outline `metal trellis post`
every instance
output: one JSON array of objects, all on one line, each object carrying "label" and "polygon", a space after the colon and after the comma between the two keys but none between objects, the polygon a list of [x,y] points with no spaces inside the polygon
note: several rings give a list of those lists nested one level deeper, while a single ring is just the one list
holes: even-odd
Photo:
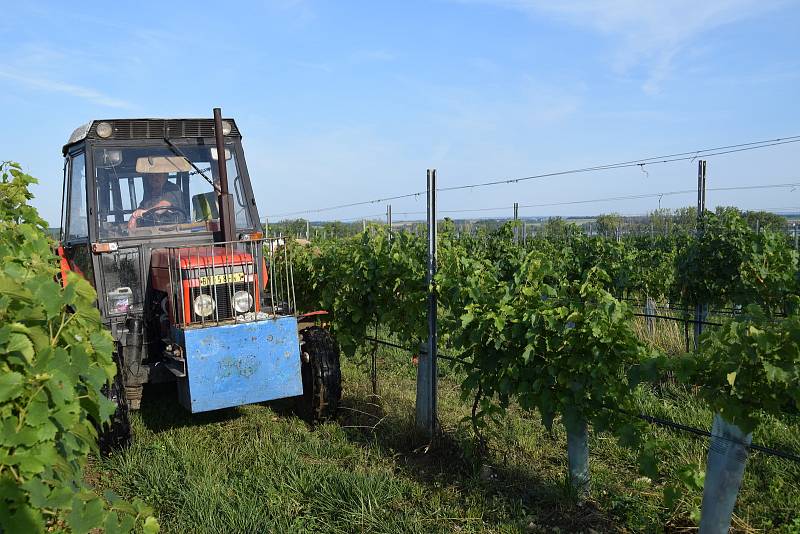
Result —
[{"label": "metal trellis post", "polygon": [[514,202],[513,207],[513,219],[515,223],[514,230],[514,234],[515,242],[518,243],[520,242],[520,236],[518,226],[517,227],[519,204],[516,202]]},{"label": "metal trellis post", "polygon": [[391,242],[392,236],[392,208],[391,204],[387,204],[387,219],[388,233],[389,239]]},{"label": "metal trellis post", "polygon": [[416,418],[416,428],[423,433],[432,438],[436,429],[437,413],[437,298],[435,285],[436,265],[436,169],[428,169],[427,174],[427,212],[428,234],[428,252],[427,279],[428,290],[427,307],[428,335],[427,344],[421,347],[418,363],[417,378]]},{"label": "metal trellis post", "polygon": [[[696,234],[698,240],[703,238],[703,224],[704,214],[706,207],[706,160],[700,160],[698,163],[698,191],[697,218],[697,230]],[[696,308],[694,328],[694,347],[696,351],[699,346],[699,339],[703,329],[703,323],[706,319],[708,314],[708,305],[705,303],[697,303]]]}]

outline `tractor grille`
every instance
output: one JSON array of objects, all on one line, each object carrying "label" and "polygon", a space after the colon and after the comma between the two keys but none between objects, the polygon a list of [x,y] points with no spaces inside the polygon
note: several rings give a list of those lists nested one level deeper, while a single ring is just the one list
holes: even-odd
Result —
[{"label": "tractor grille", "polygon": [[[190,326],[201,326],[234,320],[238,322],[262,320],[295,313],[295,301],[293,275],[289,253],[282,239],[258,239],[219,243],[200,246],[170,247],[157,257],[161,269],[166,267],[169,273],[170,301],[173,324],[183,327]],[[194,308],[195,300],[202,295],[208,295],[215,303],[212,313],[204,317],[196,313]],[[252,303],[248,311],[236,311],[233,305],[233,297],[237,291],[245,291],[252,297]]]},{"label": "tractor grille", "polygon": [[[225,284],[219,284],[210,286],[190,288],[191,322],[196,323],[213,320],[223,321],[233,319],[238,312],[235,311],[231,300],[233,295],[238,291],[246,291],[252,295],[253,288],[251,283],[243,283]],[[196,297],[201,294],[205,294],[210,296],[214,299],[216,308],[214,313],[209,317],[202,317],[196,314],[192,305]],[[254,306],[251,306],[248,311],[254,311]]]},{"label": "tractor grille", "polygon": [[[113,132],[110,138],[122,140],[143,139],[188,138],[214,138],[214,119],[124,119],[122,120],[94,121],[88,137],[95,139],[99,139],[96,133],[97,125],[101,122],[108,122],[112,124]],[[232,119],[223,119],[231,124],[231,132],[228,136],[240,137],[240,132]]]}]

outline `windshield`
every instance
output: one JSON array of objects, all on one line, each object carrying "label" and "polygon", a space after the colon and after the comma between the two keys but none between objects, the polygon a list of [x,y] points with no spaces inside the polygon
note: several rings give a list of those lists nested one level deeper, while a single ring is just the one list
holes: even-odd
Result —
[{"label": "windshield", "polygon": [[[164,147],[102,147],[94,150],[99,238],[110,238],[219,230],[219,213],[217,200],[218,180],[217,151],[215,147],[183,145],[173,149],[165,143]],[[236,227],[240,229],[253,228],[244,195],[245,191],[240,177],[233,147],[228,145],[225,150],[229,189],[233,195]]]}]

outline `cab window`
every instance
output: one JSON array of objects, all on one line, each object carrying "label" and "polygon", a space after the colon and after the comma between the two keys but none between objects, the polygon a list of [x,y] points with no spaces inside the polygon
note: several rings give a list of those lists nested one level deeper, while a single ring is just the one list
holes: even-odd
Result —
[{"label": "cab window", "polygon": [[86,238],[88,237],[88,220],[86,184],[85,155],[82,153],[71,157],[69,165],[69,190],[66,227],[65,235],[67,240],[72,240]]},{"label": "cab window", "polygon": [[[97,193],[98,218],[101,238],[154,234],[213,231],[219,228],[217,155],[214,146],[181,146],[179,153],[166,147],[97,148],[94,153]],[[225,150],[229,182],[239,181],[233,147]],[[237,227],[251,228],[249,209],[242,210],[242,202],[235,201]]]}]

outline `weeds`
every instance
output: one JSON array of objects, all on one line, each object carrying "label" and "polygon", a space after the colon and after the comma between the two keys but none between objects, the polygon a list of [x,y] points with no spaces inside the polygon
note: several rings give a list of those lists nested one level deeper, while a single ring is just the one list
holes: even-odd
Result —
[{"label": "weeds", "polygon": [[[337,421],[312,428],[293,414],[293,402],[289,400],[194,415],[186,414],[176,401],[173,386],[149,388],[141,411],[133,417],[136,440],[132,448],[95,462],[89,477],[98,489],[112,488],[128,497],[138,496],[155,508],[164,532],[550,532],[557,527],[562,532],[625,532],[680,531],[694,528],[691,517],[701,493],[689,492],[674,510],[665,506],[662,496],[665,483],[678,483],[677,474],[685,465],[704,465],[708,441],[654,427],[650,431],[666,444],[660,481],[639,476],[635,455],[605,434],[590,433],[591,497],[584,502],[569,494],[565,433],[559,423],[550,435],[536,415],[511,407],[502,425],[494,430],[485,456],[479,461],[468,454],[474,437],[467,422],[472,402],[463,399],[450,369],[443,368],[440,379],[439,416],[443,433],[425,453],[425,442],[414,433],[414,368],[407,353],[382,349],[378,350],[379,396],[373,397],[369,371],[345,362],[343,408]],[[795,532],[800,506],[800,465],[755,453],[750,458],[736,510],[735,529]],[[641,411],[707,429],[712,415],[684,388],[666,386],[657,390],[643,389],[636,393]],[[800,451],[800,425],[796,418],[771,420],[758,429],[753,441]]]}]

